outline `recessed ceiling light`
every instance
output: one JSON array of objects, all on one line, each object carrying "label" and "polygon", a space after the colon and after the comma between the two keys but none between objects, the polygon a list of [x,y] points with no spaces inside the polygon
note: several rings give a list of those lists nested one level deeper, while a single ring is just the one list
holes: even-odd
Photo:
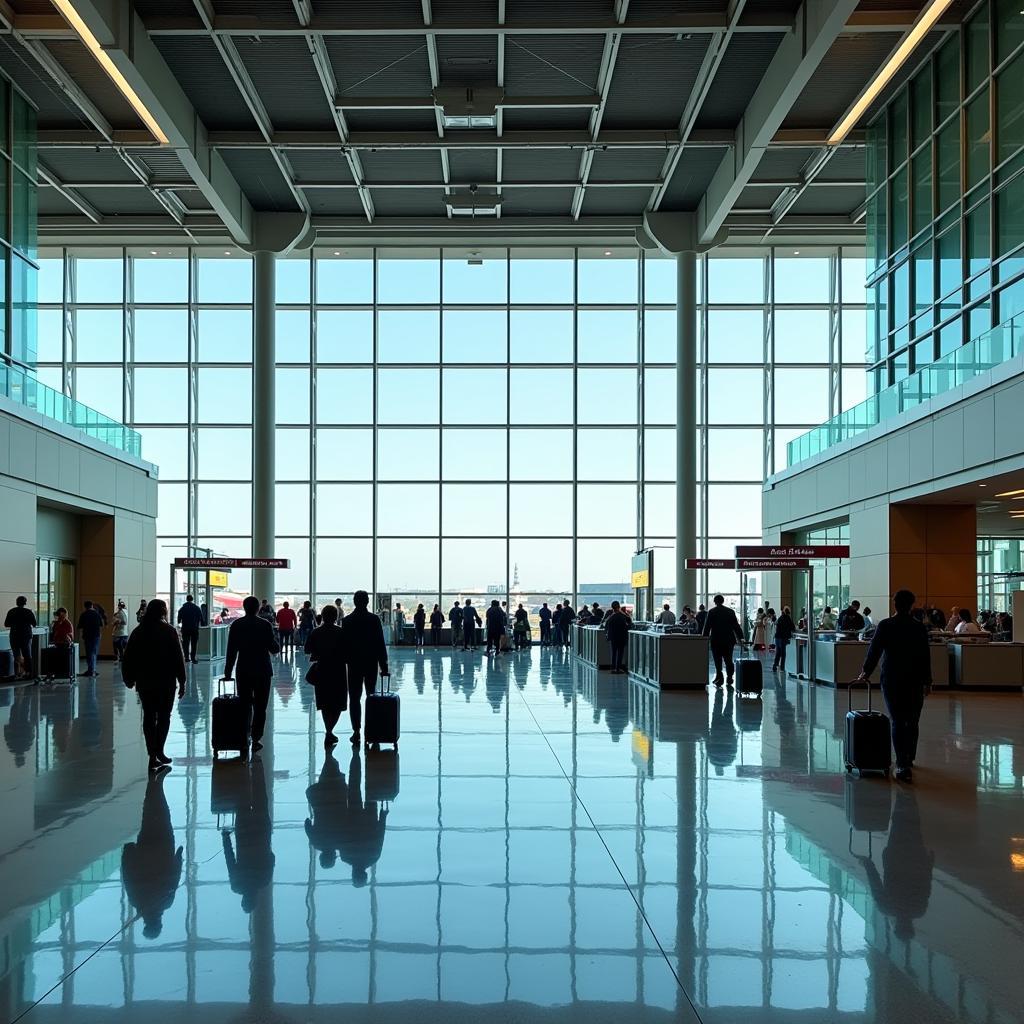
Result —
[{"label": "recessed ceiling light", "polygon": [[604,253],[605,256],[610,256],[612,255],[612,251],[610,250],[605,250]]},{"label": "recessed ceiling light", "polygon": [[157,250],[150,250],[150,254],[153,256],[157,256],[158,254]]},{"label": "recessed ceiling light", "polygon": [[800,255],[800,251],[795,249],[793,254],[794,256],[798,256]]},{"label": "recessed ceiling light", "polygon": [[340,256],[340,251],[334,251],[333,255],[337,257],[338,256]]},{"label": "recessed ceiling light", "polygon": [[229,256],[231,255],[231,251],[229,250],[225,250],[224,253],[225,256]]},{"label": "recessed ceiling light", "polygon": [[981,488],[986,488],[988,485],[985,483],[980,483],[977,485]]}]

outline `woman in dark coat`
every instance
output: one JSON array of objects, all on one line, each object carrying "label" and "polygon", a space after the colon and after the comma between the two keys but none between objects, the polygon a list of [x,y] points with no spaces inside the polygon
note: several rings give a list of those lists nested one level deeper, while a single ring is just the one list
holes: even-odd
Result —
[{"label": "woman in dark coat", "polygon": [[333,605],[326,605],[321,612],[321,624],[309,636],[304,646],[305,651],[313,661],[306,679],[314,685],[316,696],[316,706],[321,712],[326,730],[324,745],[329,749],[339,742],[333,730],[347,705],[347,671],[342,629],[337,623],[337,608]]},{"label": "woman in dark coat", "polygon": [[775,655],[773,667],[773,671],[780,670],[785,673],[787,649],[797,628],[791,616],[790,608],[786,606],[777,620],[775,630]]},{"label": "woman in dark coat", "polygon": [[142,705],[142,725],[149,758],[149,772],[156,772],[169,765],[172,759],[165,754],[164,747],[169,730],[176,685],[179,699],[183,696],[187,677],[183,653],[178,633],[168,622],[168,609],[164,600],[156,599],[149,602],[140,623],[132,633],[122,655],[122,677],[127,687],[136,689]]}]

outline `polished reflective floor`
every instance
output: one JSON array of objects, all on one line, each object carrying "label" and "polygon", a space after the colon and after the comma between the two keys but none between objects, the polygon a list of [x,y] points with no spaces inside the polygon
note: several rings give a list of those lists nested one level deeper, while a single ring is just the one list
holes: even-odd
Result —
[{"label": "polished reflective floor", "polygon": [[0,1018],[5,1021],[136,1022],[503,1021],[1011,1022],[1024,1020],[1024,710],[1020,694],[932,695],[927,704],[914,787],[844,776],[840,734],[846,696],[769,676],[762,701],[727,692],[666,693],[574,663],[563,654],[536,648],[489,663],[478,653],[395,651],[392,672],[403,703],[400,754],[353,751],[345,740],[328,756],[301,655],[279,661],[272,699],[272,735],[254,762],[213,764],[208,750],[212,670],[195,665],[186,696],[174,709],[171,772],[147,782],[136,698],[111,666],[72,687],[0,688],[0,808]]}]

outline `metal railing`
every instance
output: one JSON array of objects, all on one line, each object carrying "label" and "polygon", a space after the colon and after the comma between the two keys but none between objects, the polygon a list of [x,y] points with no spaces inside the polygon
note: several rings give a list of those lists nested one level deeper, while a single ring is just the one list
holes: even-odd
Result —
[{"label": "metal railing", "polygon": [[883,421],[950,391],[1024,351],[1024,314],[1020,314],[887,388],[787,443],[787,465],[792,466],[866,431]]},{"label": "metal railing", "polygon": [[114,448],[137,457],[141,457],[141,436],[138,432],[75,400],[42,383],[31,374],[7,364],[0,363],[0,395],[50,418],[82,431],[89,436]]}]

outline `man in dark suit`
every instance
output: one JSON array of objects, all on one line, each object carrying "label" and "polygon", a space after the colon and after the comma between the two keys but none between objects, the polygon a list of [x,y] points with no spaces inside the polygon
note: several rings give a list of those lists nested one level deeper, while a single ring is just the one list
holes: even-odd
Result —
[{"label": "man in dark suit", "polygon": [[237,688],[239,697],[248,702],[252,710],[252,735],[254,752],[261,750],[273,674],[271,655],[279,652],[280,648],[274,636],[273,628],[268,621],[259,616],[260,600],[250,595],[243,603],[244,617],[234,620],[229,629],[224,675],[229,680],[237,662],[238,671]]},{"label": "man in dark suit", "polygon": [[201,607],[195,604],[193,595],[189,594],[186,598],[185,604],[178,610],[177,621],[180,631],[185,660],[197,664],[197,648],[200,628],[203,624],[203,615]]},{"label": "man in dark suit", "polygon": [[576,613],[567,598],[563,604],[559,622],[561,639],[563,645],[567,647],[571,646],[571,627],[576,617]]},{"label": "man in dark suit", "polygon": [[743,641],[743,633],[733,609],[725,606],[723,595],[717,594],[714,598],[714,607],[708,611],[701,635],[709,637],[711,651],[716,671],[714,683],[717,687],[723,684],[722,670],[723,659],[725,663],[728,685],[732,686],[734,674],[733,651],[737,640]]},{"label": "man in dark suit", "polygon": [[368,695],[374,692],[379,667],[381,674],[388,674],[388,656],[380,617],[368,611],[369,597],[366,591],[359,590],[354,594],[353,601],[355,608],[342,622],[343,643],[348,663],[349,710],[353,729],[351,740],[354,745],[358,745],[361,739],[362,697],[364,689]]},{"label": "man in dark suit", "polygon": [[930,692],[932,679],[927,627],[911,615],[916,599],[910,590],[899,590],[893,599],[896,614],[878,623],[858,680],[865,682],[881,661],[881,687],[891,721],[892,740],[896,761],[896,778],[906,782],[912,781],[912,766],[916,758],[919,732],[919,721],[926,693]]}]

